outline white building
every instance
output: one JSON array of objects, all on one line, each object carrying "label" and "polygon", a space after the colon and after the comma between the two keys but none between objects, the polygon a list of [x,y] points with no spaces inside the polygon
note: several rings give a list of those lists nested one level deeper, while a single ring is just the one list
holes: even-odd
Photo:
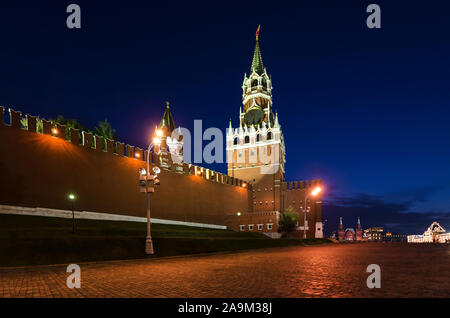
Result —
[{"label": "white building", "polygon": [[450,243],[450,232],[446,232],[444,228],[437,222],[435,220],[424,233],[423,235],[408,235],[407,238],[408,243]]}]

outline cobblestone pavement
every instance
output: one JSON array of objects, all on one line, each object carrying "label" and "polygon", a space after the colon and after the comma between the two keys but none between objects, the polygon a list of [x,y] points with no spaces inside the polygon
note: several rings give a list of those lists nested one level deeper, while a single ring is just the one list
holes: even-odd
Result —
[{"label": "cobblestone pavement", "polygon": [[[450,245],[391,243],[362,243],[360,244],[334,244],[319,246],[259,250],[235,253],[153,260],[139,260],[81,264],[81,289],[69,289],[66,285],[66,266],[50,266],[21,269],[0,269],[0,297],[450,297]],[[368,289],[365,284],[369,274],[366,269],[369,264],[378,264],[381,268],[381,289]]]}]

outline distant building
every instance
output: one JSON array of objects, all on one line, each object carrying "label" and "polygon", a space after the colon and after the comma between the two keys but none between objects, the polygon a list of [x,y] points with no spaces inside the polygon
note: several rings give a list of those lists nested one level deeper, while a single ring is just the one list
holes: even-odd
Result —
[{"label": "distant building", "polygon": [[344,231],[342,217],[340,217],[340,222],[338,230],[338,238],[340,242],[346,241],[347,242],[357,241],[361,241],[365,240],[362,229],[361,228],[360,219],[358,216],[357,227],[356,231],[352,228],[346,228]]},{"label": "distant building", "polygon": [[368,240],[371,241],[382,241],[383,237],[383,227],[371,227],[371,228],[364,230],[365,235],[366,235]]},{"label": "distant building", "polygon": [[382,235],[382,241],[391,242],[406,242],[407,240],[407,235],[403,234],[394,233],[390,232],[387,232]]},{"label": "distant building", "polygon": [[356,234],[354,229],[352,228],[348,228],[345,230],[345,234],[344,239],[346,241],[355,241],[356,239]]},{"label": "distant building", "polygon": [[423,235],[408,235],[407,238],[408,243],[450,243],[450,232],[446,232],[444,228],[437,222],[435,220],[428,228]]}]

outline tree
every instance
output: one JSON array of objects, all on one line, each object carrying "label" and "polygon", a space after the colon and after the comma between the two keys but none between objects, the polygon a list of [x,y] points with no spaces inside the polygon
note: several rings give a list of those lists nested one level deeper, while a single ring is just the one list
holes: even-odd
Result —
[{"label": "tree", "polygon": [[105,121],[99,121],[98,126],[94,127],[94,134],[103,137],[103,146],[105,150],[106,148],[106,141],[107,139],[112,140],[117,140],[117,137],[116,132],[111,126],[107,119],[103,120]]},{"label": "tree", "polygon": [[279,224],[278,232],[283,233],[288,233],[292,232],[296,229],[297,223],[299,219],[299,215],[292,206],[289,206],[281,215],[280,219]]},{"label": "tree", "polygon": [[[36,121],[36,129],[38,133],[43,133],[43,124],[41,119],[39,118],[37,118]],[[25,117],[21,119],[21,123],[22,127],[26,130],[28,130],[28,121]]]},{"label": "tree", "polygon": [[80,131],[89,131],[88,129],[76,120],[74,119],[67,119],[62,116],[63,115],[58,115],[56,119],[51,119],[51,121],[57,123],[61,125],[65,125],[67,131],[70,128],[78,129]]},{"label": "tree", "polygon": [[85,126],[80,123],[75,119],[69,119],[65,118],[61,115],[58,115],[56,119],[50,119],[50,120],[53,124],[56,123],[67,126],[66,127],[66,139],[70,139],[70,128],[76,129],[78,130],[79,138],[80,142],[82,140],[81,136],[81,132],[83,131],[90,132]]},{"label": "tree", "polygon": [[[97,135],[103,137],[103,146],[106,150],[106,139],[117,140],[116,130],[113,129],[107,119],[98,123],[98,126],[94,127],[94,130],[92,131],[80,123],[75,119],[69,119],[65,118],[61,115],[58,115],[56,119],[51,119],[49,120],[53,125],[57,123],[66,127],[66,139],[70,139],[70,128],[77,129],[79,132],[79,139],[81,142],[82,138],[81,132],[83,131]],[[37,132],[43,133],[43,127],[42,120],[37,117]],[[22,118],[21,121],[23,128],[27,129],[28,123],[26,118]]]}]

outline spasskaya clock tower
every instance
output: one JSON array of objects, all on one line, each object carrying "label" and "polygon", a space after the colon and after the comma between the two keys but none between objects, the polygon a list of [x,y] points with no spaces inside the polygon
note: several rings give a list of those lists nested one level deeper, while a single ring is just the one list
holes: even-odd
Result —
[{"label": "spasskaya clock tower", "polygon": [[[227,143],[228,175],[245,180],[252,184],[254,190],[253,201],[254,211],[269,211],[280,210],[281,195],[280,184],[284,181],[285,149],[283,136],[277,114],[273,113],[272,94],[272,80],[263,64],[259,42],[259,26],[256,35],[256,43],[249,77],[245,73],[242,88],[242,105],[239,112],[239,128],[233,129],[231,122],[227,133]],[[264,190],[265,194],[260,193]]]}]

